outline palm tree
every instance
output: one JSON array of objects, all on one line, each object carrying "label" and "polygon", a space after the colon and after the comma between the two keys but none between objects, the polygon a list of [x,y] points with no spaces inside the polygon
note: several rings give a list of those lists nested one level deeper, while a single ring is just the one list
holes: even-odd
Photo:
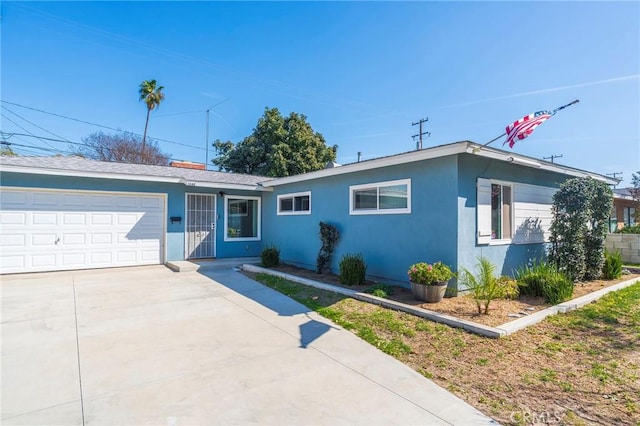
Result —
[{"label": "palm tree", "polygon": [[151,110],[156,109],[165,97],[162,91],[165,87],[157,85],[156,79],[151,80],[146,80],[141,83],[139,87],[139,100],[145,102],[147,106],[147,114],[142,144],[141,157],[144,157],[145,144],[149,118]]}]

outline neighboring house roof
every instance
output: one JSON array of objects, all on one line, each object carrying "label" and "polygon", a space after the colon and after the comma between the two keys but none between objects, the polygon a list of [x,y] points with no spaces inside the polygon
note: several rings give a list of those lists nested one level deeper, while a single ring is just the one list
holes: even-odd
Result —
[{"label": "neighboring house roof", "polygon": [[80,157],[67,157],[63,156],[43,157],[17,156],[0,156],[0,167],[2,171],[9,172],[84,177],[180,183],[191,186],[211,187],[229,189],[256,190],[265,190],[258,184],[272,178],[251,175],[164,166],[108,162],[93,160]]},{"label": "neighboring house roof", "polygon": [[459,154],[468,154],[500,161],[511,162],[526,167],[550,171],[575,177],[591,177],[611,185],[618,184],[618,180],[607,176],[549,162],[503,150],[485,146],[469,141],[462,141],[399,154],[347,164],[334,168],[330,168],[308,173],[280,178],[262,182],[263,186],[270,187],[331,176],[351,173],[413,162]]},{"label": "neighboring house roof", "polygon": [[620,188],[618,189],[613,189],[614,197],[615,198],[629,200],[634,200],[633,196],[631,192],[631,188]]}]

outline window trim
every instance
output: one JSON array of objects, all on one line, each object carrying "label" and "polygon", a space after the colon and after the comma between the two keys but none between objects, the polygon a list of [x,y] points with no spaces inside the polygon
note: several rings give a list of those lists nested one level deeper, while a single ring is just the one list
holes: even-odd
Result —
[{"label": "window trim", "polygon": [[[296,215],[311,215],[312,203],[311,191],[305,191],[301,192],[282,194],[277,196],[276,212],[278,216],[283,215],[283,216]],[[309,198],[309,210],[305,210],[295,211],[296,210],[288,211],[280,211],[281,202],[280,204],[281,199],[291,198],[293,207],[295,210],[295,197],[308,196]]]},{"label": "window trim", "polygon": [[[515,204],[516,182],[478,177],[476,183],[476,244],[484,246],[489,245],[506,245],[513,244],[513,237],[515,233],[514,225],[515,217]],[[510,211],[511,219],[511,238],[505,239],[491,239],[491,185],[495,184],[511,187],[511,207]],[[482,201],[487,202],[486,206],[480,199],[482,193],[480,190],[481,187],[485,187],[489,190],[486,193],[487,199]],[[487,215],[488,223],[481,223],[481,215]],[[484,225],[489,225],[488,229],[480,228]],[[488,211],[483,210],[488,207]]]},{"label": "window trim", "polygon": [[[369,183],[349,186],[349,215],[372,215],[395,214],[411,214],[411,178],[407,178],[405,179]],[[395,186],[400,185],[407,185],[407,208],[385,209],[379,209],[380,197],[380,188]],[[372,189],[376,188],[377,198],[377,209],[355,210],[355,192],[361,189]]]},{"label": "window trim", "polygon": [[[261,241],[261,197],[237,195],[224,195],[224,228],[223,233],[225,242],[234,242],[257,241]],[[256,210],[257,214],[257,237],[228,237],[228,224],[229,212],[228,205],[229,207],[228,199],[253,200],[257,201],[257,206]],[[230,215],[234,217],[238,215]]]},{"label": "window trim", "polygon": [[[490,185],[500,185],[501,187],[508,186],[511,191],[510,199],[511,197],[510,210],[510,238],[490,239],[489,245],[497,245],[512,244],[513,237],[515,233],[514,225],[515,215],[515,207],[514,209],[515,199],[514,193],[515,189],[515,183],[513,182],[504,181],[491,179],[487,179],[490,181]],[[502,213],[502,205],[501,207],[501,215]]]}]

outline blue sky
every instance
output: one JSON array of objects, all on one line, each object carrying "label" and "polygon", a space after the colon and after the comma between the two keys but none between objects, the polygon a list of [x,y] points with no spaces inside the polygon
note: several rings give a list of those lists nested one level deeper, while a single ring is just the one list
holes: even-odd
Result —
[{"label": "blue sky", "polygon": [[[624,172],[623,187],[640,165],[640,2],[394,2],[232,3],[212,2],[2,2],[2,131],[78,141],[92,132],[104,129],[13,105],[9,102],[114,128],[143,133],[146,105],[138,101],[137,90],[141,80],[156,79],[165,89],[166,99],[152,115],[148,134],[161,140],[160,147],[177,159],[205,162],[205,109],[222,102],[212,110],[209,139],[240,141],[250,133],[266,107],[277,107],[284,115],[292,111],[305,114],[314,129],[324,135],[329,145],[338,144],[338,162],[355,162],[359,150],[366,159],[415,149],[413,122],[428,116],[426,147],[468,139],[482,144],[502,133],[506,125],[525,115],[580,99],[580,103],[557,114],[516,145],[513,151],[538,158],[563,154],[556,162],[601,173]],[[67,151],[70,144],[13,136],[14,143]],[[51,154],[40,149],[15,148],[26,155]]]}]

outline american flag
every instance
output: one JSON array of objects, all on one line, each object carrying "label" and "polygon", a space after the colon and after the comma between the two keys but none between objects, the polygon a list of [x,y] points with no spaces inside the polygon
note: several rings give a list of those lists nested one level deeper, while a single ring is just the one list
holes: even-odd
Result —
[{"label": "american flag", "polygon": [[508,143],[510,148],[512,149],[517,140],[523,140],[532,133],[534,129],[555,114],[557,110],[552,111],[552,112],[544,110],[545,111],[539,111],[533,114],[530,114],[516,121],[512,124],[506,127],[506,132],[507,138],[503,144],[503,146]]}]

